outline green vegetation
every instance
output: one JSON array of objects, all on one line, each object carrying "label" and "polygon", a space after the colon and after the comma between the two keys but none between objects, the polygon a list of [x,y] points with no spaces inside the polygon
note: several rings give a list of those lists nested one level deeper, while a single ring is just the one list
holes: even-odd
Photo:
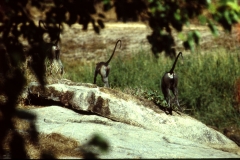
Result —
[{"label": "green vegetation", "polygon": [[[232,51],[230,53],[224,49],[213,50],[204,51],[204,54],[197,53],[186,55],[183,54],[183,59],[179,58],[175,70],[178,74],[180,78],[179,83],[179,98],[181,106],[185,108],[185,113],[193,116],[208,125],[212,125],[221,129],[224,127],[231,125],[235,125],[240,126],[240,121],[239,123],[240,114],[232,107],[236,104],[235,99],[235,95],[234,85],[240,74],[239,61],[239,53]],[[162,75],[171,68],[173,61],[161,55],[157,60],[152,54],[147,53],[144,51],[138,51],[137,56],[119,57],[115,56],[115,57],[110,64],[112,69],[109,76],[111,88],[118,89],[131,94],[147,98],[158,104],[163,105],[163,96],[159,87],[161,78]],[[94,68],[95,64],[81,65],[77,62],[73,62],[76,64],[70,63],[64,63],[66,71],[65,79],[67,78],[77,82],[91,83],[93,82]],[[103,86],[100,76],[96,78],[98,86]]]}]

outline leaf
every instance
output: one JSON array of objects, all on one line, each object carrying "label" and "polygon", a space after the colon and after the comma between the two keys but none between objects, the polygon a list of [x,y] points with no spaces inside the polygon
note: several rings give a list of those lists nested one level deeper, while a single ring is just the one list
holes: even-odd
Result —
[{"label": "leaf", "polygon": [[110,0],[103,0],[103,4],[106,5],[110,4]]},{"label": "leaf", "polygon": [[178,37],[180,40],[184,40],[186,38],[184,34],[181,32],[179,34],[178,32]]},{"label": "leaf", "polygon": [[193,32],[189,32],[187,38],[187,39],[183,44],[185,48],[186,49],[190,49],[193,53],[194,49],[194,44],[196,43],[195,38],[197,39],[198,40],[197,36],[195,37],[195,34],[197,34]]},{"label": "leaf", "polygon": [[181,18],[180,14],[175,12],[174,15],[175,20],[180,21],[181,19]]},{"label": "leaf", "polygon": [[93,27],[95,32],[99,34],[100,32],[100,31],[99,27],[98,27],[94,25]]},{"label": "leaf", "polygon": [[208,8],[211,14],[212,12],[212,14],[216,13],[216,5],[212,3],[208,6],[210,7]]},{"label": "leaf", "polygon": [[188,41],[184,41],[183,44],[184,48],[186,49],[190,49],[190,45]]},{"label": "leaf", "polygon": [[110,10],[112,7],[111,2],[110,4],[110,0],[103,0],[103,10],[106,11]]},{"label": "leaf", "polygon": [[207,20],[207,18],[205,17],[206,16],[200,15],[199,14],[198,19],[202,25],[206,24]]},{"label": "leaf", "polygon": [[231,19],[229,15],[229,11],[225,11],[223,14],[223,16],[229,25],[233,24],[231,23]]},{"label": "leaf", "polygon": [[215,24],[214,26],[213,24],[209,19],[208,22],[208,26],[215,37],[216,36],[218,35],[218,31],[216,27],[215,28]]},{"label": "leaf", "polygon": [[99,148],[100,149],[105,152],[107,152],[109,148],[109,144],[108,144],[107,140],[98,134],[94,134],[92,138],[88,143],[91,145],[98,146]]},{"label": "leaf", "polygon": [[198,45],[199,43],[200,37],[200,33],[198,31],[194,31],[192,37],[193,35],[193,38],[196,44]]},{"label": "leaf", "polygon": [[103,21],[99,19],[98,18],[97,22],[100,27],[103,28],[105,27]]},{"label": "leaf", "polygon": [[157,6],[158,11],[162,12],[166,11],[166,7],[162,6],[164,5],[158,4],[158,8]]},{"label": "leaf", "polygon": [[240,10],[240,6],[238,5],[238,1],[233,1],[235,2],[229,1],[227,1],[226,6],[230,7],[231,9],[236,11],[239,12]]},{"label": "leaf", "polygon": [[233,23],[238,23],[240,21],[239,16],[235,13],[233,13],[232,17]]}]

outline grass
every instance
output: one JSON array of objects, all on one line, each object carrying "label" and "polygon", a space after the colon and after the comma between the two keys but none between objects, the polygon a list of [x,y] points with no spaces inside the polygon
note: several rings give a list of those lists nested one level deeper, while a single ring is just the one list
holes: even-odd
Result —
[{"label": "grass", "polygon": [[235,96],[235,81],[239,78],[240,72],[239,66],[238,53],[228,53],[227,50],[220,49],[215,51],[211,51],[203,55],[199,54],[200,55],[189,56],[185,67],[179,68],[179,74],[184,78],[180,82],[181,89],[180,96],[185,103],[186,107],[191,110],[188,113],[192,115],[198,119],[209,125],[215,126],[221,129],[228,126],[232,124],[236,124],[240,127],[239,120],[240,117],[238,112],[233,108],[236,103]]},{"label": "grass", "polygon": [[[239,105],[236,101],[235,81],[240,77],[239,58],[240,54],[233,50],[230,52],[222,47],[216,50],[198,51],[197,53],[185,55],[183,51],[183,61],[180,57],[176,66],[175,71],[179,76],[179,99],[181,104],[185,109],[185,113],[189,114],[206,124],[222,129],[230,125],[236,125],[240,128],[240,121],[239,123],[240,114],[233,108]],[[158,101],[158,104],[164,104],[163,97],[159,86],[162,75],[171,68],[173,61],[161,55],[157,60],[151,53],[141,50],[137,54],[131,54],[136,56],[121,57],[115,56],[110,64],[111,66],[111,70],[109,78],[111,88],[117,89],[138,96],[144,97],[154,101]],[[64,64],[66,72],[65,77],[77,82],[90,83],[94,82],[93,81],[95,63],[84,64],[80,64],[80,62],[75,61],[70,63],[66,62]],[[97,79],[97,86],[103,86],[100,76]]]}]

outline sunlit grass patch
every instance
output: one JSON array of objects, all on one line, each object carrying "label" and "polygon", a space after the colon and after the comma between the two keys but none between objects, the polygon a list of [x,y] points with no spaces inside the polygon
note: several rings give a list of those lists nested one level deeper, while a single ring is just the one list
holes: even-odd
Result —
[{"label": "sunlit grass patch", "polygon": [[[221,128],[230,124],[228,123],[236,123],[239,125],[239,115],[233,107],[236,102],[234,95],[234,86],[236,79],[240,78],[239,55],[237,51],[229,51],[221,47],[216,50],[200,50],[200,52],[186,55],[183,50],[183,58],[179,59],[176,65],[175,70],[179,77],[179,100],[186,110],[185,112],[193,116],[207,124]],[[137,53],[131,54],[127,57],[115,56],[110,63],[111,69],[109,77],[110,87],[138,96],[154,100],[158,100],[160,104],[164,104],[163,97],[160,87],[161,78],[165,72],[170,70],[174,61],[162,55],[157,59],[149,52],[141,50]],[[94,63],[84,64],[80,64],[80,62],[74,61],[70,63],[65,63],[66,77],[76,82],[93,83],[93,80],[95,65]],[[99,75],[97,81],[97,86],[104,86]]]}]

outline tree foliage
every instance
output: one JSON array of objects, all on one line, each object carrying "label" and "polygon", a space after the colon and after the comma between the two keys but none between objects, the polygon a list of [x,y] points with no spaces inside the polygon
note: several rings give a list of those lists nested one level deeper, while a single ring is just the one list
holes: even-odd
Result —
[{"label": "tree foliage", "polygon": [[[189,26],[192,19],[197,18],[203,24],[207,24],[210,30],[213,34],[217,35],[218,31],[216,25],[220,25],[227,31],[231,32],[233,24],[239,23],[240,8],[237,3],[237,0],[221,0],[217,1],[205,0],[133,0],[43,0],[23,0],[19,1],[13,0],[0,0],[0,95],[4,94],[5,99],[4,103],[0,103],[0,119],[0,156],[4,154],[4,150],[2,145],[8,130],[14,130],[14,126],[12,125],[11,118],[14,114],[18,96],[26,83],[26,79],[18,65],[25,62],[26,56],[30,56],[39,63],[32,63],[30,66],[37,76],[39,81],[44,85],[44,74],[43,61],[47,55],[45,53],[43,34],[48,33],[52,41],[56,38],[57,24],[65,23],[70,26],[76,23],[82,24],[82,30],[87,30],[88,26],[92,25],[96,33],[100,33],[104,28],[105,12],[114,7],[117,19],[122,22],[135,21],[147,21],[152,30],[152,34],[146,37],[151,45],[153,54],[157,56],[160,53],[164,51],[166,55],[174,56],[176,52],[174,48],[175,44],[175,39],[172,34],[174,30],[181,32],[184,26]],[[48,31],[41,29],[35,21],[34,15],[30,15],[29,6],[33,6],[43,12],[45,19],[44,19],[49,29]],[[199,44],[200,34],[196,31],[189,31],[183,43],[184,48],[193,50],[195,44]],[[26,158],[24,147],[21,147],[12,151],[16,158]],[[23,44],[19,38],[24,37],[32,48],[29,52],[25,52]],[[20,135],[16,133],[17,134],[12,142],[23,142]],[[95,6],[103,2],[101,10],[97,10]],[[34,120],[34,116],[28,115],[26,119]],[[144,18],[141,19],[142,14]]]},{"label": "tree foliage", "polygon": [[[178,32],[182,31],[184,26],[189,26],[192,19],[198,19],[200,23],[204,25],[207,24],[210,30],[213,34],[217,35],[217,30],[216,25],[218,24],[222,26],[226,31],[231,31],[232,25],[239,22],[239,14],[240,16],[239,7],[236,1],[216,1],[213,3],[209,0],[204,0],[200,1],[196,0],[164,0],[160,1],[156,0],[149,0],[149,7],[150,11],[149,15],[149,24],[153,31],[151,35],[148,38],[149,42],[152,46],[152,50],[154,54],[164,51],[171,56],[176,54],[176,50],[171,48],[175,46],[174,38],[172,34],[172,30],[174,29]],[[194,50],[194,45],[197,44],[198,46],[200,39],[200,35],[197,31],[189,31],[183,43],[184,48]]]}]

